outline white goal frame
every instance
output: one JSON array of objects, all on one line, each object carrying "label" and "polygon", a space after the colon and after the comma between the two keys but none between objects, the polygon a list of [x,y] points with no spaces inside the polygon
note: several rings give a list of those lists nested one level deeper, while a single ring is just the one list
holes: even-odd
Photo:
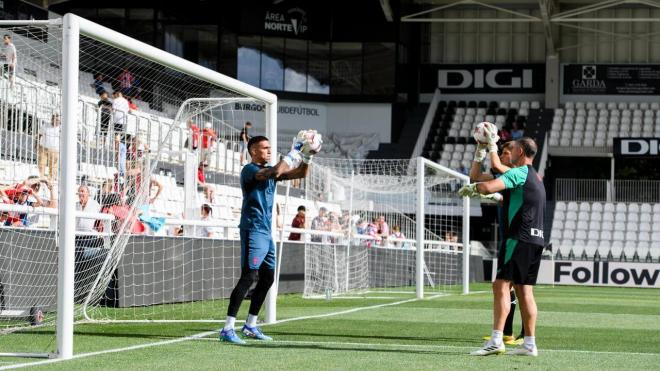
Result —
[{"label": "white goal frame", "polygon": [[[259,100],[265,103],[266,132],[273,148],[277,148],[277,96],[270,93],[206,68],[73,14],[66,14],[63,18],[44,21],[0,21],[1,25],[62,25],[62,121],[60,175],[60,190],[74,189],[76,185],[77,131],[78,117],[80,39],[81,35],[91,38],[132,54],[158,63],[201,80],[222,86],[233,92]],[[73,356],[74,299],[74,277],[75,205],[76,201],[74,193],[61,192],[59,205],[58,246],[57,321],[56,325],[57,349],[53,357],[70,360]],[[277,287],[272,286],[267,304],[266,322],[274,322]]]}]

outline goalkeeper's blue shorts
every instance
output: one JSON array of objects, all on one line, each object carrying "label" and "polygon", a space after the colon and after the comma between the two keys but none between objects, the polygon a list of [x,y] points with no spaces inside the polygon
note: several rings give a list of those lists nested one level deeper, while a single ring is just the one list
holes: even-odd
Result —
[{"label": "goalkeeper's blue shorts", "polygon": [[241,267],[247,267],[250,269],[258,270],[264,263],[268,269],[275,270],[276,265],[275,246],[270,233],[258,232],[245,229],[240,229],[241,251]]}]

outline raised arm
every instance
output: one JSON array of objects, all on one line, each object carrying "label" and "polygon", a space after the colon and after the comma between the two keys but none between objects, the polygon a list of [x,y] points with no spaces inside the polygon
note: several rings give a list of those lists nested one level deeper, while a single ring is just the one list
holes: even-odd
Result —
[{"label": "raised arm", "polygon": [[471,182],[482,182],[494,179],[492,175],[487,173],[482,173],[481,168],[482,162],[486,156],[486,145],[482,144],[478,144],[475,152],[474,159],[472,163],[469,176]]}]

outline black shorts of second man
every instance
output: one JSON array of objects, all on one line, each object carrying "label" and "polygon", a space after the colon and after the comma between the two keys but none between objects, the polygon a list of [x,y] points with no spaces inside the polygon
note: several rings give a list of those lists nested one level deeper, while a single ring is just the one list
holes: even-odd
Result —
[{"label": "black shorts of second man", "polygon": [[503,245],[499,250],[498,254],[497,273],[496,278],[511,281],[515,284],[532,285],[536,284],[541,258],[543,247],[538,245],[526,243],[511,239],[507,239]]}]

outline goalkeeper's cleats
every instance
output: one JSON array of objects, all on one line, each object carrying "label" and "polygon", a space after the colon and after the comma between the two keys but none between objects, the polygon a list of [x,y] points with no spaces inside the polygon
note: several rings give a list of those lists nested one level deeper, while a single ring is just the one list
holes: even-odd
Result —
[{"label": "goalkeeper's cleats", "polygon": [[509,341],[508,341],[503,342],[507,345],[522,345],[524,341],[523,337],[518,337],[520,338],[513,339]]},{"label": "goalkeeper's cleats", "polygon": [[470,353],[470,355],[474,356],[478,356],[499,355],[505,353],[506,349],[504,343],[502,343],[498,345],[493,344],[492,345],[490,341],[485,344],[483,348],[477,350]]},{"label": "goalkeeper's cleats", "polygon": [[242,328],[242,332],[246,337],[258,340],[267,341],[271,341],[274,340],[270,337],[263,334],[260,328],[256,327],[250,327],[246,325],[245,324]]},{"label": "goalkeeper's cleats", "polygon": [[220,333],[220,340],[226,342],[239,345],[244,345],[247,343],[239,337],[236,333],[234,329],[231,329],[227,330],[223,329]]},{"label": "goalkeeper's cleats", "polygon": [[538,351],[536,346],[531,347],[533,348],[528,348],[523,345],[516,348],[508,353],[506,354],[512,355],[537,357],[538,355]]}]

